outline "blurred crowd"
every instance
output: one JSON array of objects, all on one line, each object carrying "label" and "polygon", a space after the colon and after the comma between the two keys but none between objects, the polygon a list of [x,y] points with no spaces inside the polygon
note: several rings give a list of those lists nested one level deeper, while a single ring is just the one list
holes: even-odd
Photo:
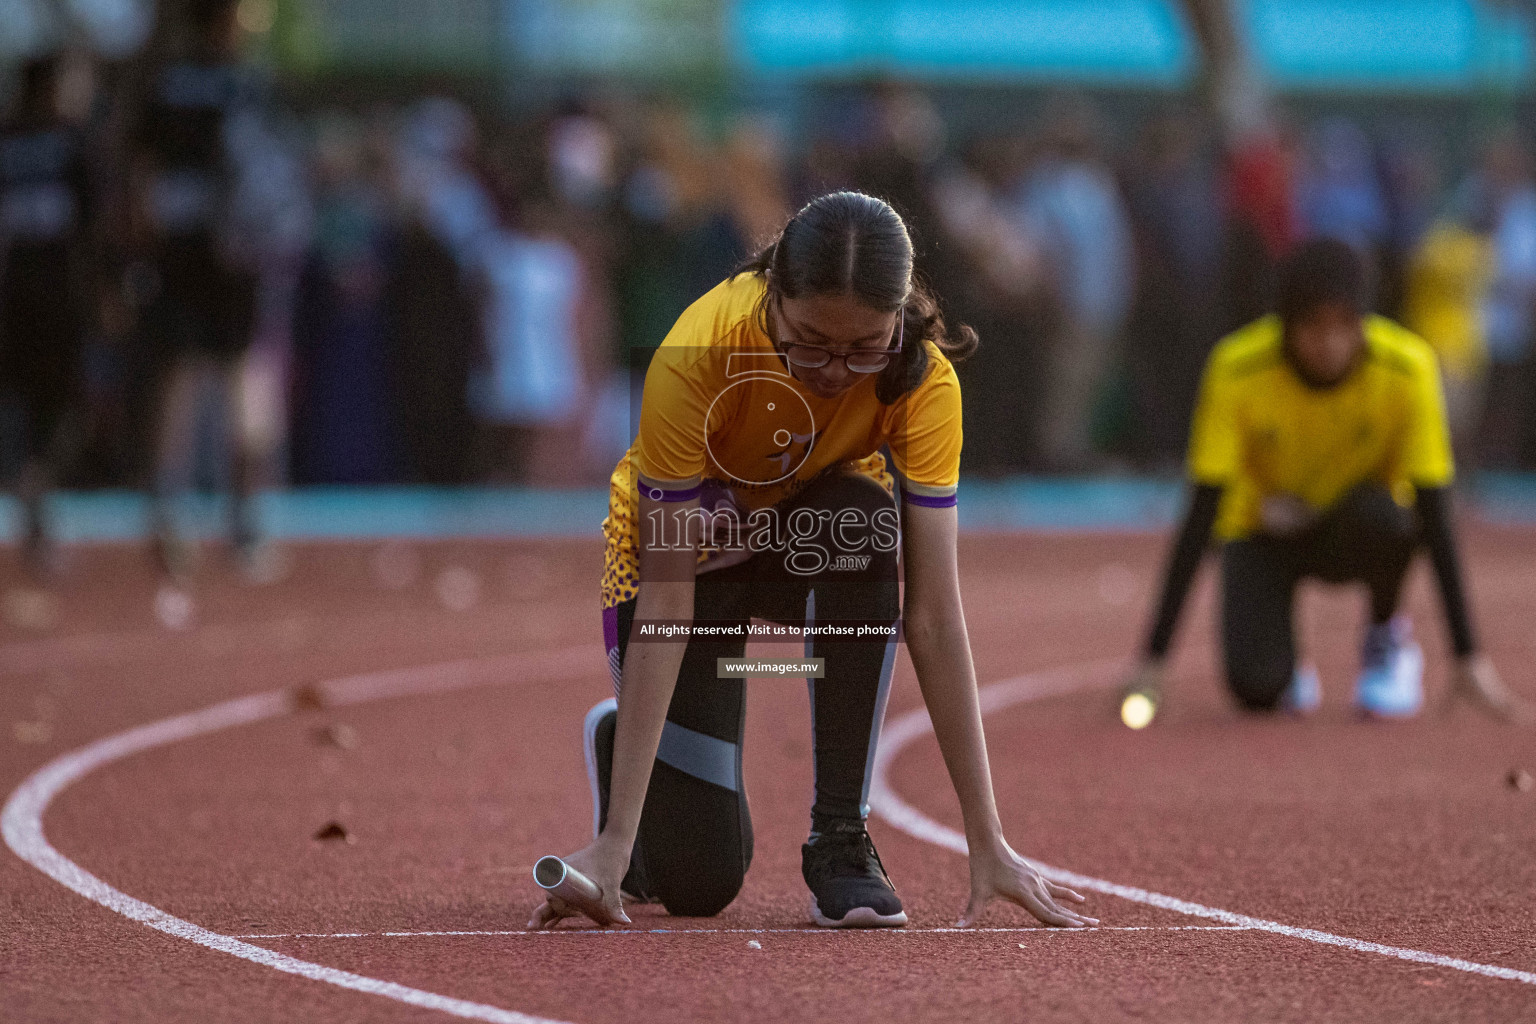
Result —
[{"label": "blurred crowd", "polygon": [[963,368],[968,472],[1176,469],[1204,359],[1215,340],[1267,309],[1270,268],[1298,239],[1323,233],[1355,244],[1376,267],[1377,307],[1425,336],[1441,355],[1456,438],[1465,461],[1491,468],[1531,468],[1536,443],[1536,185],[1525,138],[1513,130],[1486,133],[1472,153],[1450,153],[1433,128],[1374,135],[1343,116],[1289,122],[1263,139],[1222,140],[1194,102],[1171,98],[1148,117],[1112,122],[1087,95],[1065,92],[992,112],[985,130],[960,131],[921,89],[891,82],[839,90],[787,117],[602,88],[516,115],[439,94],[407,103],[298,103],[241,58],[219,2],[182,39],[132,67],[99,68],[85,53],[58,53],[20,68],[0,141],[0,369],[4,467],[26,496],[54,484],[145,487],[164,499],[186,487],[503,481],[553,486],[599,483],[630,440],[634,356],[658,344],[681,311],[775,233],[797,204],[822,191],[854,187],[889,199],[909,220],[927,277],[953,317],[978,329],[982,349]]}]

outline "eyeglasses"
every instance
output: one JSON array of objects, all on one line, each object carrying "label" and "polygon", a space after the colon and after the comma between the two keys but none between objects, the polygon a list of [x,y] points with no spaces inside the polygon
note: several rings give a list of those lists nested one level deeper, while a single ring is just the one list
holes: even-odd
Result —
[{"label": "eyeglasses", "polygon": [[[841,358],[850,372],[865,374],[880,372],[888,366],[894,356],[901,351],[904,339],[904,315],[898,314],[896,326],[893,332],[893,344],[887,349],[856,349],[844,352],[832,350],[822,346],[790,341],[782,345],[781,350],[787,361],[794,366],[805,369],[817,369],[827,366],[834,358]],[[779,309],[781,321],[787,323],[780,304]]]}]

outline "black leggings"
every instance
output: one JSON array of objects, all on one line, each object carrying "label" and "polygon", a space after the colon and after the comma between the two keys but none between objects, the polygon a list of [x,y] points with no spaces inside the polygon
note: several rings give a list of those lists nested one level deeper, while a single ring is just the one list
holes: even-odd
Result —
[{"label": "black leggings", "polygon": [[1222,631],[1227,682],[1235,698],[1247,710],[1273,710],[1293,675],[1295,664],[1293,616],[1295,588],[1304,577],[1333,583],[1364,582],[1370,591],[1372,623],[1390,620],[1398,605],[1403,580],[1420,537],[1415,513],[1398,505],[1382,486],[1362,486],[1352,491],[1304,533],[1286,537],[1261,535],[1228,543],[1223,550]]},{"label": "black leggings", "polygon": [[[692,638],[686,647],[642,812],[633,861],[652,896],[677,915],[710,916],[725,908],[739,891],[752,855],[751,821],[740,768],[746,681],[717,678],[717,659],[742,657],[745,638]],[[878,511],[895,512],[891,496],[877,482],[856,474],[830,473],[779,508],[784,519],[797,509],[811,509],[818,515],[819,533],[811,539],[835,556],[851,540],[864,540],[851,566],[831,564],[810,576],[792,571],[784,552],[762,551],[740,564],[697,575],[694,602],[694,623],[744,624],[753,618],[788,624],[821,623],[893,625],[899,616],[896,550],[879,551],[871,534],[844,528],[839,542],[833,537],[832,516],[845,509],[857,509],[866,520]],[[815,801],[812,810],[813,828],[831,819],[861,819],[866,816],[870,770],[894,664],[896,639],[882,636],[872,640],[808,640],[804,656],[824,658],[824,678],[809,680],[814,738]],[[635,599],[608,610],[609,656],[618,686],[635,612]]]}]

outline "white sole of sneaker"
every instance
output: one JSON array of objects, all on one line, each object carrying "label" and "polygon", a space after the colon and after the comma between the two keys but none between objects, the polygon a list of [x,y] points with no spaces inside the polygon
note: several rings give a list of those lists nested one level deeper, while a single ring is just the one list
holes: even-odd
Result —
[{"label": "white sole of sneaker", "polygon": [[1424,667],[1423,650],[1416,644],[1404,648],[1400,655],[1402,661],[1396,670],[1413,678],[1411,699],[1403,700],[1385,707],[1362,698],[1360,685],[1357,680],[1355,701],[1357,713],[1368,720],[1388,722],[1411,719],[1421,712],[1423,704],[1422,679]]},{"label": "white sole of sneaker", "polygon": [[610,698],[598,703],[586,714],[583,724],[583,751],[591,794],[593,813],[593,836],[595,840],[600,833],[601,810],[599,782],[595,750],[595,732],[599,723],[608,713],[616,710],[617,704],[616,699]]},{"label": "white sole of sneaker", "polygon": [[825,928],[880,928],[905,926],[909,921],[904,911],[891,915],[882,915],[867,907],[854,908],[839,920],[834,920],[823,915],[814,896],[810,900],[810,911],[812,920],[817,926]]},{"label": "white sole of sneaker", "polygon": [[[600,791],[595,752],[595,732],[600,721],[611,711],[616,711],[617,699],[610,698],[595,705],[585,716],[583,724],[583,753],[589,781],[593,810],[593,835],[595,840],[600,834],[601,814]],[[621,890],[621,895],[626,902],[633,904],[641,904],[653,902]]]}]

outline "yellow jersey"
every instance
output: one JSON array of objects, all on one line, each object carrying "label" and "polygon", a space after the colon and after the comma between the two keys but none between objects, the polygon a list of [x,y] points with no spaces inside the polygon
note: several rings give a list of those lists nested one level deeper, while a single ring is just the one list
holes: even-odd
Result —
[{"label": "yellow jersey", "polygon": [[646,376],[636,439],[611,475],[609,513],[603,523],[606,551],[602,590],[604,609],[636,597],[638,582],[638,489],[659,501],[690,501],[705,483],[726,489],[744,512],[775,505],[795,495],[820,474],[838,466],[870,476],[894,492],[894,481],[880,449],[889,449],[908,501],[932,505],[954,505],[962,440],[960,387],[952,364],[934,344],[924,341],[930,361],[922,381],[912,392],[888,406],[876,397],[876,374],[863,375],[853,387],[833,399],[816,397],[794,378],[764,329],[761,313],[767,284],[762,277],[748,272],[721,283],[687,309],[654,354]]},{"label": "yellow jersey", "polygon": [[1220,341],[1208,361],[1196,410],[1188,458],[1190,480],[1224,488],[1215,531],[1225,541],[1249,536],[1258,529],[1265,498],[1288,494],[1318,511],[1326,510],[1353,488],[1369,481],[1387,486],[1401,505],[1411,505],[1415,488],[1449,485],[1454,469],[1436,356],[1425,341],[1390,320],[1373,315],[1364,321],[1366,347],[1360,363],[1341,384],[1329,389],[1310,388],[1297,374],[1283,352],[1279,317],[1266,316]]},{"label": "yellow jersey", "polygon": [[1404,299],[1403,324],[1425,339],[1438,354],[1445,374],[1465,379],[1480,373],[1488,361],[1480,307],[1494,276],[1494,257],[1491,244],[1485,237],[1453,223],[1439,223],[1428,231],[1415,252],[1409,265]]}]

